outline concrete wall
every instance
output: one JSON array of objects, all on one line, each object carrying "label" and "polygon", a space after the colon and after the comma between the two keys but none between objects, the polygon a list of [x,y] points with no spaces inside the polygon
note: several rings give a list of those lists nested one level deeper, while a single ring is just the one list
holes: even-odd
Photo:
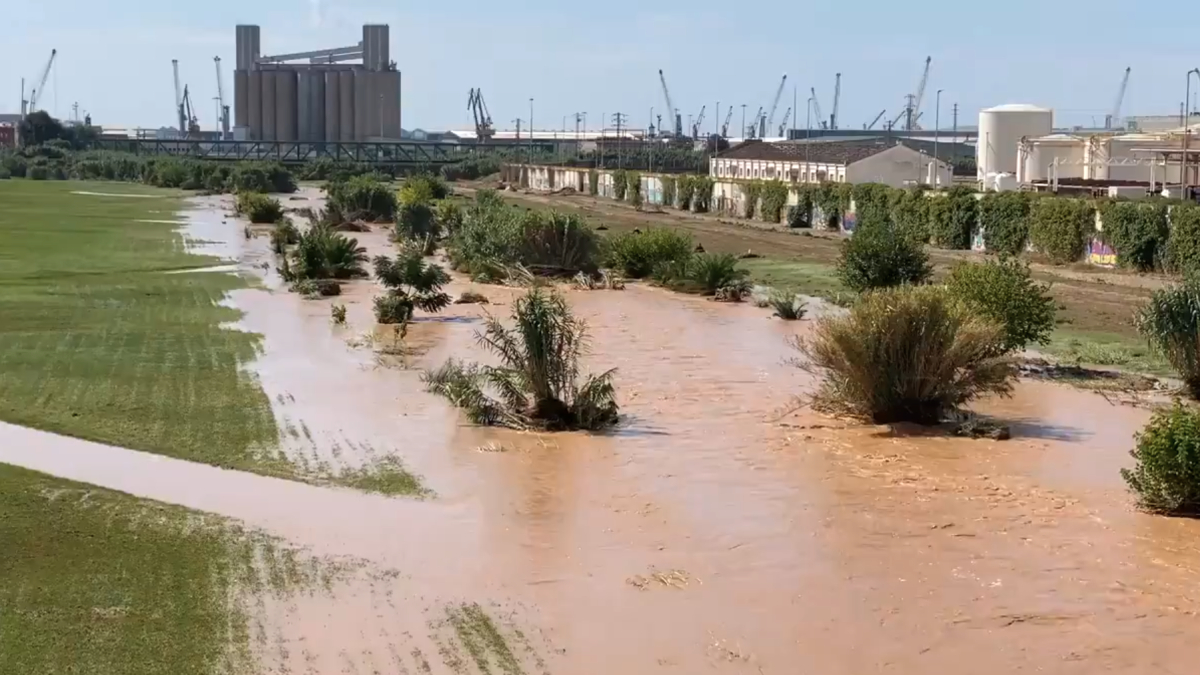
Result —
[{"label": "concrete wall", "polygon": [[[928,184],[929,168],[933,162],[932,158],[904,146],[895,146],[887,150],[850,165],[846,169],[846,183],[879,183],[898,188],[918,182]],[[953,177],[951,168],[945,162],[938,162],[937,183],[944,186],[951,186]]]}]

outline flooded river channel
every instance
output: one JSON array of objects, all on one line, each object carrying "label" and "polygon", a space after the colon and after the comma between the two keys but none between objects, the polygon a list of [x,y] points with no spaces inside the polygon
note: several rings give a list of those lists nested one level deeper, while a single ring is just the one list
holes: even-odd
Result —
[{"label": "flooded river channel", "polygon": [[[350,556],[392,573],[348,582],[331,593],[260,606],[273,647],[262,658],[271,671],[328,673],[421,672],[420,651],[434,672],[467,672],[445,657],[441,621],[445,606],[478,602],[516,636],[512,648],[519,672],[560,674],[696,672],[767,673],[1195,673],[1200,620],[1200,524],[1135,513],[1118,475],[1146,412],[1056,384],[1021,382],[1012,399],[981,402],[978,408],[1012,424],[1012,441],[961,439],[848,423],[796,409],[795,397],[812,390],[812,377],[790,365],[789,337],[811,329],[811,321],[785,323],[750,305],[726,305],[633,284],[625,291],[565,291],[592,334],[591,369],[617,368],[616,385],[625,423],[612,435],[528,434],[471,427],[443,401],[423,391],[418,372],[451,356],[484,359],[472,336],[486,310],[506,316],[514,290],[454,281],[453,295],[471,286],[492,298],[490,306],[458,305],[410,326],[405,357],[381,359],[371,346],[373,281],[354,282],[334,301],[348,305],[348,327],[331,325],[328,301],[305,301],[280,286],[265,236],[248,240],[217,198],[205,198],[189,217],[189,235],[210,242],[263,283],[229,298],[245,315],[240,327],[263,335],[264,352],[252,368],[272,402],[281,431],[281,452],[298,464],[347,469],[392,455],[420,474],[435,496],[425,500],[393,499],[231,472],[24,430],[3,429],[23,442],[0,451],[1,460],[239,519],[322,556]],[[356,235],[373,255],[391,250],[383,230]]]}]

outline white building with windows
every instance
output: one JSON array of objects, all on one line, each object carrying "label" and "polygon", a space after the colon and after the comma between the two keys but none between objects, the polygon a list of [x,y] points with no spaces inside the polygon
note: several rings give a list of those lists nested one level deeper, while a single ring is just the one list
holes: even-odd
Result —
[{"label": "white building with windows", "polygon": [[710,175],[718,184],[737,180],[780,180],[792,183],[843,182],[852,183],[879,183],[899,188],[916,184],[949,186],[953,178],[950,164],[903,145],[900,141],[884,139],[866,139],[862,140],[765,142],[749,141],[738,145],[710,159]]}]

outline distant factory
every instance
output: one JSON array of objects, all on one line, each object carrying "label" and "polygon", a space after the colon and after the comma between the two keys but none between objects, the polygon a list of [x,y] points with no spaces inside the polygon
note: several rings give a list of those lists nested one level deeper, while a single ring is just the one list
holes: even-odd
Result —
[{"label": "distant factory", "polygon": [[352,46],[272,56],[261,56],[260,27],[255,25],[238,25],[236,29],[236,68],[234,74],[234,138],[247,140],[317,142],[359,142],[401,139],[401,74],[390,59],[388,25],[367,25],[363,27],[362,41]]}]

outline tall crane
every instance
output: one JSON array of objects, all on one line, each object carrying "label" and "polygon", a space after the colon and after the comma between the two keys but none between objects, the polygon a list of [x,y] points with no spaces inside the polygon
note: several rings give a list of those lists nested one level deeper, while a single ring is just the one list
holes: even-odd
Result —
[{"label": "tall crane", "polygon": [[841,85],[841,73],[836,73],[835,80],[835,87],[833,103],[833,110],[829,122],[829,128],[835,130],[839,127],[837,125],[838,121]]},{"label": "tall crane", "polygon": [[221,138],[226,140],[229,136],[230,126],[230,106],[225,103],[221,67],[221,60],[219,56],[215,56],[214,59],[217,81],[219,121],[221,129]]},{"label": "tall crane", "polygon": [[37,105],[45,88],[48,78],[50,72],[56,56],[57,50],[53,48],[51,54],[37,81],[37,85],[31,92],[28,107],[28,112],[31,113],[37,110]]},{"label": "tall crane", "polygon": [[745,131],[745,138],[760,138],[766,133],[760,133],[761,129],[766,126],[764,121],[760,125],[760,120],[764,120],[764,109],[760,106],[751,123]]},{"label": "tall crane", "polygon": [[792,112],[792,108],[789,106],[785,113],[782,121],[778,129],[778,136],[782,137],[786,137],[785,135],[788,123],[791,117]]},{"label": "tall crane", "polygon": [[667,107],[667,113],[674,116],[674,137],[678,138],[682,137],[682,120],[680,115],[674,105],[671,99],[663,70],[659,69],[661,87]]},{"label": "tall crane", "polygon": [[692,135],[693,139],[699,139],[699,132],[705,117],[706,109],[706,105],[704,105],[694,121],[692,127]]},{"label": "tall crane", "polygon": [[484,142],[493,136],[495,132],[492,119],[484,101],[481,88],[470,88],[468,102],[468,109],[472,111],[475,127],[477,142]]},{"label": "tall crane", "polygon": [[721,127],[721,137],[728,138],[728,128],[732,118],[734,106],[730,105],[728,111],[727,115]]},{"label": "tall crane", "polygon": [[818,126],[821,128],[826,128],[826,123],[820,105],[815,88],[810,88],[810,92],[812,100],[813,111],[818,122]]},{"label": "tall crane", "polygon": [[1127,67],[1125,71],[1122,79],[1110,114],[1106,116],[1105,125],[1105,129],[1110,129],[1121,126],[1120,117],[1121,110],[1131,72],[1131,67]]},{"label": "tall crane", "polygon": [[868,125],[864,126],[864,130],[871,130],[879,121],[883,117],[886,112],[886,108],[885,110],[881,110],[871,123]]},{"label": "tall crane", "polygon": [[927,55],[922,76],[915,94],[909,94],[905,113],[906,117],[905,130],[919,130],[920,126],[916,123],[920,113],[920,109],[927,84],[931,65],[931,57]]},{"label": "tall crane", "polygon": [[185,114],[184,99],[184,90],[181,85],[177,59],[173,59],[172,62],[174,78],[175,98],[177,121],[179,129],[181,135],[186,135],[188,118]]},{"label": "tall crane", "polygon": [[760,135],[765,137],[766,133],[766,128],[774,126],[775,115],[783,93],[787,78],[787,73],[783,74],[779,85],[775,93],[770,109],[769,113],[766,118],[764,124],[760,124]]},{"label": "tall crane", "polygon": [[182,109],[186,126],[184,133],[186,137],[190,137],[200,132],[198,121],[187,86],[185,85],[183,91],[181,109]]}]

